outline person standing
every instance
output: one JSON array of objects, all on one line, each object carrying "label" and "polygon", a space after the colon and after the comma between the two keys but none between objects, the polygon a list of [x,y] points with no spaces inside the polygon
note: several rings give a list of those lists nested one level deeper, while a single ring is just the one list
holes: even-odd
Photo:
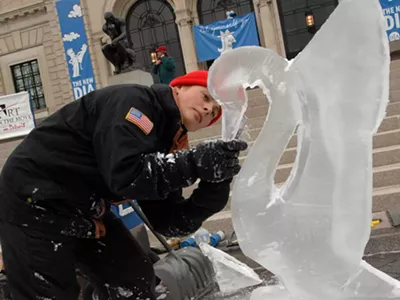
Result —
[{"label": "person standing", "polygon": [[168,55],[166,46],[161,46],[156,49],[157,59],[157,61],[153,64],[152,71],[153,74],[158,76],[161,84],[170,84],[170,83],[176,76],[176,67],[175,60],[171,57]]}]

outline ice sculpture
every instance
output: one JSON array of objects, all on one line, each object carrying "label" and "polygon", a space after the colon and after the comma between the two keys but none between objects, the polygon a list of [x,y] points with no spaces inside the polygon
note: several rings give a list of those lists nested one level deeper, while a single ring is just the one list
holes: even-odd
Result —
[{"label": "ice sculpture", "polygon": [[211,245],[204,243],[200,243],[199,247],[212,263],[215,274],[215,278],[219,287],[219,291],[223,294],[231,294],[248,287],[259,285],[263,282],[255,271],[248,266],[227,253],[211,246]]},{"label": "ice sculpture", "polygon": [[[390,57],[384,22],[379,2],[375,0],[344,0],[301,54],[290,62],[267,49],[255,47],[243,47],[228,52],[215,61],[210,71],[209,83],[210,91],[223,105],[223,139],[234,138],[247,106],[245,87],[260,86],[270,101],[270,111],[261,133],[251,150],[233,187],[232,212],[233,221],[240,245],[245,254],[277,275],[287,290],[267,287],[253,293],[253,299],[333,300],[350,299],[369,300],[400,299],[400,282],[372,267],[362,260],[363,252],[370,235],[372,196],[372,138],[384,116],[388,98]],[[297,125],[297,138],[298,142],[296,162],[289,178],[280,190],[274,184],[274,176],[280,157]]]}]

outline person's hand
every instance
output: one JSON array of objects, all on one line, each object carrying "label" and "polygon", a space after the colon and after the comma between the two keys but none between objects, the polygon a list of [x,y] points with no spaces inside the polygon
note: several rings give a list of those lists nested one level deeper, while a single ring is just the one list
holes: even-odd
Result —
[{"label": "person's hand", "polygon": [[208,141],[200,143],[198,146],[191,150],[193,155],[194,162],[197,169],[198,177],[202,180],[209,182],[221,182],[231,178],[238,174],[240,170],[239,159],[238,159],[240,151],[246,150],[248,146],[246,142],[239,140],[235,140],[227,142],[220,140]]},{"label": "person's hand", "polygon": [[162,61],[161,60],[157,60],[155,64],[157,65],[161,64]]}]

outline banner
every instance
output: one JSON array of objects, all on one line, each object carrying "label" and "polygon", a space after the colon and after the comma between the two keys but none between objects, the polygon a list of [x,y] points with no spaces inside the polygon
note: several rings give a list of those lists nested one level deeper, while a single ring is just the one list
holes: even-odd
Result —
[{"label": "banner", "polygon": [[29,95],[28,92],[20,92],[22,93],[13,94],[0,97],[0,140],[24,136],[28,135],[35,127],[34,115],[33,113]]},{"label": "banner", "polygon": [[400,0],[380,0],[380,5],[381,3],[383,13],[386,21],[386,26],[387,34],[390,42],[391,41],[400,40],[400,19],[399,15],[400,11]]},{"label": "banner", "polygon": [[75,100],[96,89],[95,80],[90,56],[85,28],[80,4],[80,0],[59,0],[56,4],[61,31],[70,77],[74,98]]},{"label": "banner", "polygon": [[243,46],[260,46],[259,42],[254,12],[240,17],[236,17],[222,21],[218,21],[207,25],[202,25],[194,26],[194,36],[198,58],[199,62],[215,59],[221,55],[221,53],[227,50]]}]

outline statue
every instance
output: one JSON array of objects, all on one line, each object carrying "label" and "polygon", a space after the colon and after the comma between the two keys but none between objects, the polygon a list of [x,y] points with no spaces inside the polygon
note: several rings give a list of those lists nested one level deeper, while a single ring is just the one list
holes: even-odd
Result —
[{"label": "statue", "polygon": [[115,17],[112,12],[107,12],[103,15],[106,22],[103,26],[103,32],[107,34],[111,39],[111,43],[103,46],[102,51],[105,57],[114,65],[115,69],[115,74],[118,74],[136,69],[141,69],[140,65],[136,63],[136,55],[133,49],[129,48],[129,44],[127,38],[126,32],[125,23],[121,18]]}]

